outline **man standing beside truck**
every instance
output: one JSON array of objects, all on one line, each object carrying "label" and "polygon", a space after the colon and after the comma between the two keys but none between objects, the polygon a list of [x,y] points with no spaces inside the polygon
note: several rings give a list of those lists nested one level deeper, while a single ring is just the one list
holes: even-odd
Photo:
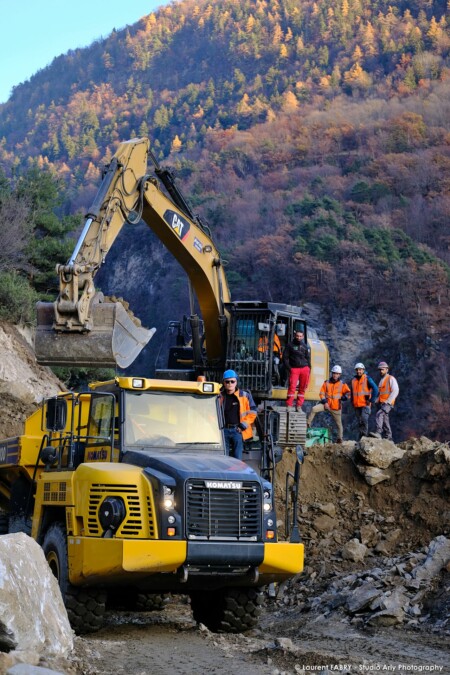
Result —
[{"label": "man standing beside truck", "polygon": [[221,389],[219,400],[223,408],[225,424],[224,431],[225,441],[228,454],[238,459],[242,459],[244,446],[244,441],[253,438],[252,426],[257,414],[257,410],[256,405],[250,392],[242,390],[238,388],[238,374],[233,370],[226,370],[223,375],[223,386]]}]

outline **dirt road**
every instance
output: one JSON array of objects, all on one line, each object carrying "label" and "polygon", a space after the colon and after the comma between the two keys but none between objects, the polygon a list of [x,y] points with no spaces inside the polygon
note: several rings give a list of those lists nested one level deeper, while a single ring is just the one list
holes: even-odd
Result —
[{"label": "dirt road", "polygon": [[170,673],[189,675],[208,673],[220,674],[263,675],[336,672],[368,673],[379,672],[403,673],[432,672],[450,675],[450,639],[448,634],[436,634],[428,630],[407,630],[403,628],[378,629],[374,630],[351,628],[334,616],[328,619],[315,615],[305,619],[294,609],[277,609],[269,600],[259,629],[245,635],[215,635],[193,623],[188,605],[172,603],[161,612],[144,614],[116,613],[110,615],[107,625],[96,635],[76,639],[76,650],[70,666],[65,668],[67,675],[166,675]]}]

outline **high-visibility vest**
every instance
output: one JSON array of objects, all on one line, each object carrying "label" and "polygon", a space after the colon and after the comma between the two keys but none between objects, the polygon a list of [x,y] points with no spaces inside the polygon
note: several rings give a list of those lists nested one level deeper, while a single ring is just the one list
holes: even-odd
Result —
[{"label": "high-visibility vest", "polygon": [[341,399],[343,395],[350,393],[350,389],[347,384],[346,384],[340,380],[335,381],[331,380],[325,380],[320,391],[319,396],[321,399],[326,398],[330,409],[335,410],[341,410]]},{"label": "high-visibility vest", "polygon": [[[379,384],[379,403],[385,403],[388,399],[392,391],[392,384],[391,380],[392,376],[386,374],[382,379]],[[390,405],[394,406],[395,402],[394,398]]]},{"label": "high-visibility vest", "polygon": [[364,407],[370,404],[369,399],[371,394],[371,390],[369,389],[367,375],[363,374],[361,378],[353,378],[351,382],[352,398],[352,402],[354,407]]},{"label": "high-visibility vest", "polygon": [[[247,429],[242,430],[242,436],[244,440],[248,440],[252,438],[253,434],[252,428],[252,424],[255,420],[257,415],[256,405],[254,409],[250,401],[249,393],[244,390],[237,389],[234,393],[238,400],[240,410],[239,414],[241,422],[246,422],[248,425]],[[224,406],[224,395],[222,392],[219,396],[219,403]]]},{"label": "high-visibility vest", "polygon": [[[264,335],[259,338],[258,345],[258,351],[262,353],[266,352],[268,349],[269,341],[268,336]],[[273,351],[275,355],[281,356],[281,345],[280,340],[277,334],[275,334],[274,337]]]}]

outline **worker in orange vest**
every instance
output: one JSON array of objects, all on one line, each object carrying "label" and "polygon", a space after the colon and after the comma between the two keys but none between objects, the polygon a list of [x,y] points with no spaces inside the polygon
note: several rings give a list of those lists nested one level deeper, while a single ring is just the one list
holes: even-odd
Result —
[{"label": "worker in orange vest", "polygon": [[[275,332],[274,336],[273,347],[273,373],[275,377],[275,384],[280,384],[280,374],[279,367],[282,355],[282,349],[280,340],[278,335]],[[257,349],[263,359],[268,352],[269,346],[269,339],[268,335],[264,334],[259,338]]]},{"label": "worker in orange vest", "polygon": [[327,411],[330,413],[337,428],[338,436],[337,443],[342,443],[343,437],[342,412],[342,401],[347,399],[347,394],[350,394],[350,389],[346,383],[341,381],[342,369],[340,365],[335,365],[331,370],[331,375],[329,379],[324,381],[319,394],[320,398],[320,402],[313,407],[307,419],[308,428],[312,425],[315,415],[320,412]]},{"label": "worker in orange vest", "polygon": [[257,408],[253,398],[251,392],[240,389],[238,385],[238,374],[233,370],[229,369],[224,372],[223,377],[223,385],[220,391],[219,399],[219,403],[222,407],[225,425],[224,428],[224,438],[228,454],[238,459],[242,460],[244,448],[244,441],[251,439],[253,435],[252,424],[256,418],[257,414]]},{"label": "worker in orange vest", "polygon": [[378,409],[375,417],[376,425],[376,432],[370,434],[372,436],[392,440],[392,433],[390,425],[389,414],[393,408],[399,393],[399,387],[396,378],[388,373],[389,367],[386,362],[382,361],[377,365],[380,372],[381,379],[378,385],[379,392],[378,405]]},{"label": "worker in orange vest", "polygon": [[368,376],[365,371],[365,367],[363,363],[359,362],[355,366],[355,377],[350,381],[351,397],[351,401],[357,417],[359,428],[359,436],[360,440],[364,436],[368,436],[369,419],[370,417],[372,406],[378,398],[378,388],[373,379]]}]

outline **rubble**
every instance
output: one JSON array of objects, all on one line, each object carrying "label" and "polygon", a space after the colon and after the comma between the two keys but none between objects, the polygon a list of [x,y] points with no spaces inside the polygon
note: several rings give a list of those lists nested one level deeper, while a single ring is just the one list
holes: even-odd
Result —
[{"label": "rubble", "polygon": [[[347,623],[361,627],[405,626],[413,628],[424,627],[450,633],[449,612],[430,611],[435,596],[439,595],[442,608],[450,607],[448,575],[450,568],[450,479],[449,446],[426,439],[412,439],[400,447],[386,441],[370,438],[345,448],[329,445],[317,450],[312,445],[302,470],[301,501],[299,528],[304,539],[306,568],[304,574],[287,582],[278,591],[276,602],[296,613],[309,614],[309,619],[337,614]],[[359,469],[364,462],[365,470],[388,474],[389,480],[371,484]]]}]

